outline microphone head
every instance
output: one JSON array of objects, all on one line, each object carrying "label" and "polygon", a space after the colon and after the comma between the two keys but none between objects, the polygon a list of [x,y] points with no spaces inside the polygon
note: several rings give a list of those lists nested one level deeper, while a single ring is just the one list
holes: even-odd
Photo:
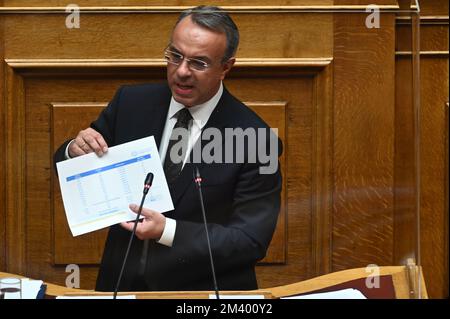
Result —
[{"label": "microphone head", "polygon": [[200,187],[202,179],[200,175],[200,173],[198,167],[196,167],[193,169],[193,173],[194,181],[197,185],[199,187]]},{"label": "microphone head", "polygon": [[154,177],[153,173],[149,172],[151,173],[148,173],[145,180],[144,185],[147,186],[147,185],[150,186],[152,185],[152,182]]},{"label": "microphone head", "polygon": [[200,173],[198,167],[195,167],[195,178],[201,178]]},{"label": "microphone head", "polygon": [[154,177],[153,173],[148,173],[145,180],[144,185],[143,193],[146,195],[147,194],[149,190],[152,185],[153,177]]}]

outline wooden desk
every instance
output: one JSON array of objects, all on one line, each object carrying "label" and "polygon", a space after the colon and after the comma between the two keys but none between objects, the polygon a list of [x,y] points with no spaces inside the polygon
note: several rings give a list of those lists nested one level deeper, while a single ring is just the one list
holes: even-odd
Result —
[{"label": "wooden desk", "polygon": [[[238,294],[242,295],[257,294],[263,294],[267,299],[285,297],[320,290],[325,288],[347,283],[355,280],[368,278],[368,274],[365,268],[356,268],[328,274],[292,284],[270,288],[251,291],[225,291],[219,292],[223,295],[228,294]],[[408,268],[404,266],[385,266],[379,268],[379,276],[391,276],[394,290],[395,298],[400,299],[406,299],[410,298],[408,272]],[[136,295],[138,299],[208,299],[209,295],[215,293],[211,291],[178,291],[176,292],[122,292],[118,294]],[[111,293],[96,292],[92,290],[87,290],[68,288],[50,283],[46,283],[47,287],[46,295],[53,297],[67,295],[110,295]],[[422,274],[421,275],[421,292],[422,298],[428,298],[425,285]],[[0,272],[0,277],[22,277],[16,275]]]},{"label": "wooden desk", "polygon": [[[363,279],[367,278],[369,274],[367,273],[365,268],[356,268],[336,272],[317,277],[311,279],[288,285],[281,286],[267,289],[273,294],[274,298],[278,298],[320,290],[329,287],[334,286],[358,279]],[[379,268],[379,276],[391,276],[394,290],[395,298],[400,299],[410,299],[408,267],[402,266],[384,266]],[[421,298],[428,298],[425,284],[421,271]]]}]

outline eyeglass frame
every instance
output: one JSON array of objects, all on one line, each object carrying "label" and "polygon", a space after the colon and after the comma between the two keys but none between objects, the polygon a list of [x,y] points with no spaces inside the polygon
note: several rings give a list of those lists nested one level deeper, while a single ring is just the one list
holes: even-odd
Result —
[{"label": "eyeglass frame", "polygon": [[[215,63],[211,62],[206,62],[206,61],[194,58],[189,58],[185,56],[181,53],[176,51],[170,50],[171,44],[169,44],[164,51],[164,57],[167,62],[177,66],[181,65],[183,61],[186,61],[190,70],[192,70],[202,72],[206,71],[209,68]],[[166,55],[167,52],[171,54],[178,55],[179,55],[180,60],[181,59],[179,63],[170,60],[167,54]],[[199,62],[200,63],[204,65],[204,68],[200,69],[196,68],[192,66],[191,61]]]}]

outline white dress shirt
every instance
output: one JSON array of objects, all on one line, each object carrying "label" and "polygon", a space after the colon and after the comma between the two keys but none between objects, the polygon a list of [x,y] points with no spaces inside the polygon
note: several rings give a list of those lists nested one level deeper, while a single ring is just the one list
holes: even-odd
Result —
[{"label": "white dress shirt", "polygon": [[[221,82],[218,92],[209,100],[205,103],[188,108],[193,120],[189,125],[189,141],[186,156],[183,162],[183,168],[186,161],[193,146],[201,135],[201,131],[209,119],[210,116],[219,102],[223,92],[223,85]],[[177,120],[175,114],[185,106],[179,103],[172,97],[160,145],[159,152],[161,158],[161,162],[164,163],[165,158],[171,134]],[[166,217],[166,224],[162,236],[157,242],[164,245],[171,247],[174,239],[176,228],[176,220]]]},{"label": "white dress shirt", "polygon": [[[186,156],[183,162],[183,168],[186,161],[193,146],[201,135],[201,131],[206,124],[219,101],[223,92],[223,84],[221,83],[217,93],[209,100],[205,103],[188,108],[193,120],[189,125],[189,141]],[[172,97],[169,108],[160,144],[159,153],[162,164],[164,164],[164,162],[168,146],[172,131],[177,121],[175,114],[185,106],[179,103]],[[176,220],[166,217],[166,224],[161,237],[157,242],[166,246],[172,247],[176,229]],[[65,152],[66,159],[71,158],[68,152],[69,147],[73,140],[67,145]]]}]

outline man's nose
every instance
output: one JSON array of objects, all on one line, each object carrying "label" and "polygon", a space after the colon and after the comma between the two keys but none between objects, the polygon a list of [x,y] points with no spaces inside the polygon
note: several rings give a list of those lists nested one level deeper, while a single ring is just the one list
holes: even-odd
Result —
[{"label": "man's nose", "polygon": [[177,69],[177,72],[178,76],[182,78],[189,77],[191,74],[192,73],[189,67],[188,62],[186,59],[183,59],[183,60],[179,65]]}]

